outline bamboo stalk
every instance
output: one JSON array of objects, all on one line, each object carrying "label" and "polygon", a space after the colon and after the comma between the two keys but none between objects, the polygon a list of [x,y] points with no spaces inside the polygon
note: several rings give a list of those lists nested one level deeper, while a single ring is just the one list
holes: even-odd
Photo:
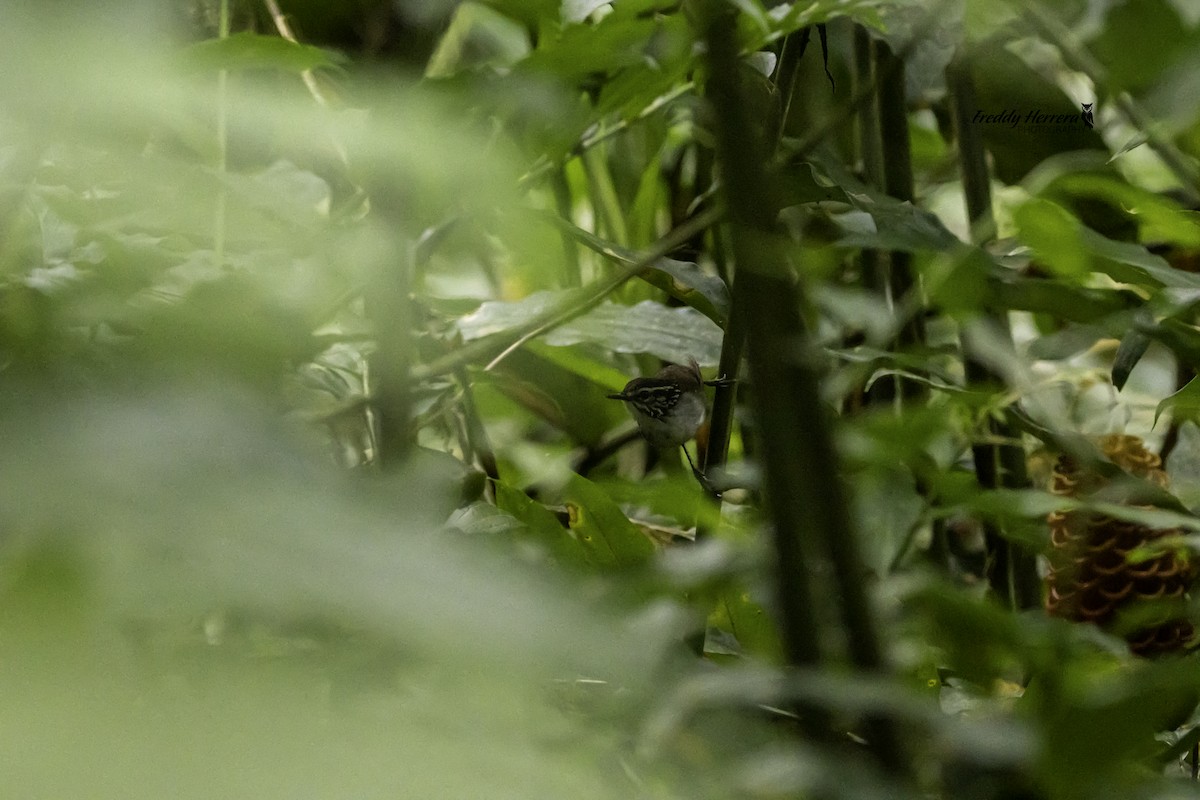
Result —
[{"label": "bamboo stalk", "polygon": [[[947,68],[947,78],[967,211],[976,243],[981,243],[995,235],[989,172],[984,145],[976,127],[970,123],[971,110],[977,106],[973,81],[967,64],[958,53]],[[1035,556],[1009,542],[996,522],[984,521],[984,532],[989,565],[987,577],[990,586],[1003,603],[1014,609],[1026,609],[1040,604],[1040,583],[1037,575]],[[1015,445],[977,444],[972,449],[977,480],[982,489],[1023,488],[1030,486],[1023,448]],[[964,342],[964,364],[968,385],[1001,386],[1004,380],[984,363],[973,357]],[[1010,421],[993,419],[988,422],[989,440],[1020,441],[1020,433]],[[993,311],[986,314],[987,321],[997,329],[1000,335],[1011,341],[1011,332],[1006,312]]]},{"label": "bamboo stalk", "polygon": [[[832,563],[850,657],[855,666],[869,671],[882,671],[883,655],[862,577],[863,571],[829,426],[829,412],[820,399],[816,352],[801,319],[803,288],[794,281],[781,242],[773,232],[775,207],[762,132],[752,121],[741,89],[734,19],[725,3],[708,0],[701,5],[704,38],[708,47],[709,78],[708,96],[712,105],[736,271],[734,290],[748,310],[747,337],[755,411],[758,417],[767,504],[774,526],[773,537],[778,563],[778,593],[785,654],[790,665],[817,665],[823,661],[823,647],[809,567],[824,550]],[[871,747],[883,765],[895,774],[906,774],[908,762],[893,722],[876,716],[867,722]],[[819,736],[827,729],[827,711],[811,707],[799,709],[808,733]]]},{"label": "bamboo stalk", "polygon": [[[901,201],[912,202],[915,198],[907,109],[905,68],[903,58],[895,53],[885,41],[876,40],[873,47],[878,75],[878,108],[880,137],[882,148],[882,187],[885,193]],[[889,254],[885,280],[892,303],[898,307],[908,304],[920,307],[918,280],[913,267],[911,252],[893,251]],[[905,383],[894,376],[887,376],[874,384],[869,395],[873,400],[893,400],[896,395],[916,397],[925,393],[918,383]],[[900,332],[897,342],[899,348],[923,345],[926,340],[923,315],[918,311],[911,315]]]}]

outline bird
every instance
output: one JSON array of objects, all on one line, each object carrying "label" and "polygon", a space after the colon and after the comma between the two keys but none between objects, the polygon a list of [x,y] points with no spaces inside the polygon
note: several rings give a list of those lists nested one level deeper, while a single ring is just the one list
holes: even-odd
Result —
[{"label": "bird", "polygon": [[1082,108],[1081,115],[1083,121],[1089,129],[1094,127],[1093,103],[1081,103]]},{"label": "bird", "polygon": [[701,479],[702,473],[695,467],[685,444],[694,437],[705,419],[707,409],[702,387],[727,385],[731,379],[723,378],[705,381],[702,377],[698,363],[691,357],[686,365],[668,364],[651,377],[643,377],[631,379],[620,393],[606,395],[608,399],[623,400],[633,417],[643,437],[656,449],[665,450],[681,446],[695,476]]}]

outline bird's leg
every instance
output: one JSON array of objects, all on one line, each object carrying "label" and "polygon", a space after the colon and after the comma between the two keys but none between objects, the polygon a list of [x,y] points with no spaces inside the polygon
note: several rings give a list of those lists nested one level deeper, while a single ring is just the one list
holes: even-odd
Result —
[{"label": "bird's leg", "polygon": [[704,473],[697,468],[691,458],[685,443],[681,447],[693,472],[694,476],[701,485],[704,490],[710,494],[719,494],[708,480]]}]

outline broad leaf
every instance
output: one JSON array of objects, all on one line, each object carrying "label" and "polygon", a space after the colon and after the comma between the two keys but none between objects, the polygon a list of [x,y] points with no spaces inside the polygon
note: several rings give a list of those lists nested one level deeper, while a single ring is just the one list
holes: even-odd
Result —
[{"label": "broad leaf", "polygon": [[721,593],[708,620],[709,624],[732,635],[745,654],[768,658],[777,658],[781,649],[778,629],[775,622],[767,613],[763,606],[752,598],[749,591],[739,585],[728,588]]},{"label": "broad leaf", "polygon": [[1200,29],[1184,24],[1177,10],[1169,0],[1140,0],[1136,3],[1120,3],[1109,6],[1105,25],[1099,29],[1100,34],[1088,44],[1094,55],[1105,67],[1107,76],[1114,90],[1141,90],[1158,81],[1173,66],[1200,45]]},{"label": "broad leaf", "polygon": [[1040,193],[1052,199],[1094,199],[1103,201],[1122,215],[1131,216],[1140,225],[1140,240],[1149,243],[1169,243],[1187,247],[1200,247],[1200,214],[1183,208],[1179,203],[1160,194],[1135,186],[1111,170],[1093,170],[1083,171],[1070,169],[1064,164],[1064,173],[1051,178]]},{"label": "broad leaf", "polygon": [[[549,345],[566,346],[584,343],[600,344],[615,352],[630,353],[647,353],[673,363],[685,363],[693,357],[703,366],[715,365],[719,358],[722,332],[714,323],[691,308],[669,308],[653,301],[644,301],[635,306],[606,303],[578,318],[549,331],[541,340]],[[459,320],[456,328],[467,341],[519,328],[531,318],[549,309],[568,293],[540,292],[515,302],[491,301],[483,303],[477,311]]]},{"label": "broad leaf", "polygon": [[426,76],[432,78],[448,77],[461,70],[487,66],[512,66],[529,52],[528,35],[525,28],[509,17],[474,2],[465,2],[457,8],[448,28],[444,34],[426,68]]},{"label": "broad leaf", "polygon": [[181,59],[185,68],[200,71],[270,69],[292,72],[302,72],[324,67],[337,67],[344,59],[329,51],[309,45],[300,44],[275,36],[244,32],[233,34],[223,39],[210,39],[192,45],[181,52]]},{"label": "broad leaf", "polygon": [[523,525],[523,529],[517,533],[542,548],[561,564],[580,566],[587,563],[586,553],[580,544],[560,522],[554,513],[522,491],[503,481],[494,481],[496,504],[499,509],[509,514]]},{"label": "broad leaf", "polygon": [[1095,322],[1115,313],[1140,305],[1141,299],[1132,293],[1123,291],[1077,288],[1060,281],[1031,278],[1012,278],[1002,280],[994,279],[988,283],[989,305],[995,307],[1049,314],[1069,321],[1086,323]]},{"label": "broad leaf", "polygon": [[[976,125],[994,161],[996,178],[1013,185],[1048,157],[1070,151],[1093,150],[1107,158],[1108,150],[1098,131],[1086,127],[1081,120],[1079,101],[1067,96],[1060,87],[1048,80],[1005,46],[1006,42],[998,37],[969,52],[971,71],[976,85],[978,118],[973,114],[971,124]],[[1066,124],[1037,124],[1037,114],[1055,117],[1071,117],[1073,121]],[[999,117],[1011,113],[1011,121],[986,121],[986,116]]]},{"label": "broad leaf", "polygon": [[1080,230],[1080,244],[1094,257],[1093,266],[1097,271],[1104,272],[1120,282],[1188,289],[1200,289],[1200,276],[1173,268],[1164,258],[1150,253],[1143,245],[1109,239],[1088,228]]},{"label": "broad leaf", "polygon": [[946,250],[958,247],[963,244],[936,216],[907,202],[903,202],[879,193],[850,194],[851,201],[871,218],[873,230],[863,231],[853,231],[838,241],[839,245],[853,247],[867,247],[885,250],[897,250],[909,252]]},{"label": "broad leaf", "polygon": [[631,567],[643,563],[653,556],[655,547],[651,540],[634,525],[599,486],[574,473],[568,482],[565,492],[570,528],[583,550],[589,563],[593,566],[606,569]]},{"label": "broad leaf", "polygon": [[1076,217],[1060,205],[1050,201],[1035,198],[1019,206],[1014,213],[1014,221],[1018,229],[1018,237],[1031,248],[1038,264],[1062,277],[1078,283],[1089,273],[1092,266],[1083,242],[1083,227]]},{"label": "broad leaf", "polygon": [[[642,279],[699,311],[720,326],[724,326],[729,314],[730,300],[728,286],[718,277],[707,273],[695,263],[668,258],[662,258],[644,268],[640,274]],[[638,253],[595,235],[555,215],[537,213],[536,218],[553,225],[588,248],[622,265],[632,265],[638,262]]]},{"label": "broad leaf", "polygon": [[1189,421],[1200,426],[1200,378],[1194,378],[1171,396],[1165,398],[1156,406],[1154,420],[1156,425],[1159,418],[1164,411],[1171,411],[1172,419],[1177,422]]},{"label": "broad leaf", "polygon": [[1147,350],[1151,342],[1150,337],[1135,329],[1128,332],[1122,339],[1112,365],[1112,382],[1115,388],[1121,390],[1127,381],[1130,374]]}]

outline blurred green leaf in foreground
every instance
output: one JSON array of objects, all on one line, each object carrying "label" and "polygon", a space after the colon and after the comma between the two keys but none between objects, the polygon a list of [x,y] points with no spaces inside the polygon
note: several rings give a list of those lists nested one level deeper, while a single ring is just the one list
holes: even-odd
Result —
[{"label": "blurred green leaf in foreground", "polygon": [[553,688],[586,677],[614,691],[641,691],[656,659],[650,633],[584,607],[559,585],[457,543],[439,530],[453,476],[421,459],[386,483],[362,485],[320,464],[244,398],[180,391],[138,397],[116,395],[72,401],[6,394],[0,404],[0,606],[0,694],[4,720],[0,740],[6,792],[19,797],[628,797],[628,788],[613,782],[615,732],[568,711]]},{"label": "blurred green leaf in foreground", "polygon": [[[244,74],[220,101],[238,137],[224,164],[216,160],[215,77],[178,70],[138,6],[83,4],[9,16],[0,30],[0,205],[7,232],[0,249],[0,699],[0,766],[6,796],[118,798],[625,797],[616,729],[590,721],[563,700],[583,678],[611,693],[637,691],[656,661],[654,637],[579,601],[552,577],[533,575],[487,548],[469,547],[443,528],[462,476],[440,459],[418,457],[386,479],[340,471],[278,412],[286,368],[315,357],[325,345],[312,334],[322,325],[339,338],[349,329],[346,301],[394,264],[429,218],[503,204],[517,182],[503,145],[489,145],[428,97],[400,88],[370,98],[371,113],[322,110],[291,75],[278,84],[270,71]],[[342,149],[356,180],[387,188],[383,213],[365,216],[324,167]],[[278,150],[306,160],[300,167],[261,156]]]}]

